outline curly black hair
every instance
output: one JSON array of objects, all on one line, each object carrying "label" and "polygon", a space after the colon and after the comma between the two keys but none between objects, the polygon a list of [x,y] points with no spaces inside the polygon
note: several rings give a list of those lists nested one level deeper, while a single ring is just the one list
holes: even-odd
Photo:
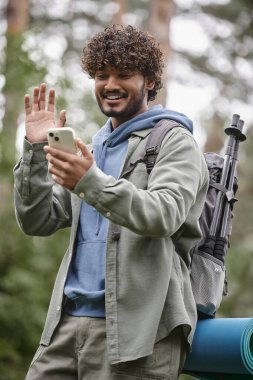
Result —
[{"label": "curly black hair", "polygon": [[140,72],[145,77],[154,80],[155,84],[154,88],[148,92],[148,101],[154,100],[158,92],[162,87],[162,81],[161,79],[164,66],[163,55],[158,43],[149,33],[133,27],[130,25],[126,26],[116,25],[107,28],[103,31],[97,34],[87,41],[86,46],[84,47],[81,59],[81,68],[94,79],[96,71],[103,70],[107,65],[122,70],[131,70]]}]

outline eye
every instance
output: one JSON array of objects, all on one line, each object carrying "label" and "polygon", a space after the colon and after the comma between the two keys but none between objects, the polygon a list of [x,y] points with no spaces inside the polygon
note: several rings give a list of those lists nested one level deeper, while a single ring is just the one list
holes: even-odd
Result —
[{"label": "eye", "polygon": [[104,73],[96,73],[95,78],[99,80],[105,80],[108,76]]},{"label": "eye", "polygon": [[129,72],[123,72],[119,74],[119,77],[123,79],[129,79],[131,77],[131,73]]}]

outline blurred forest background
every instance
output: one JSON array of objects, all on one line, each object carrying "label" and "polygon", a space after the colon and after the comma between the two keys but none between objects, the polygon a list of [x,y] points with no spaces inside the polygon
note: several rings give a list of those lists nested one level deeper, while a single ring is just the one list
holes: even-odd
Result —
[{"label": "blurred forest background", "polygon": [[[15,218],[12,192],[13,184],[12,169],[21,152],[24,129],[23,96],[42,81],[56,88],[58,111],[63,108],[67,109],[68,124],[75,128],[78,136],[89,142],[92,135],[103,125],[104,119],[96,105],[92,90],[92,81],[83,74],[80,68],[80,54],[87,38],[107,26],[116,23],[140,26],[153,33],[160,42],[165,54],[167,67],[164,78],[165,88],[160,94],[158,102],[184,113],[194,120],[196,137],[204,151],[222,152],[225,138],[223,130],[225,124],[230,122],[233,113],[239,113],[245,121],[247,141],[240,146],[238,203],[235,207],[235,215],[228,264],[229,294],[224,300],[218,316],[235,317],[253,317],[252,289],[253,267],[253,94],[253,4],[251,0],[128,0],[98,1],[85,0],[0,0],[0,230],[0,380],[22,380],[40,339],[55,276],[60,262],[68,243],[69,231],[61,231],[49,238],[27,237],[19,230]],[[179,379],[193,379],[183,374]]]}]

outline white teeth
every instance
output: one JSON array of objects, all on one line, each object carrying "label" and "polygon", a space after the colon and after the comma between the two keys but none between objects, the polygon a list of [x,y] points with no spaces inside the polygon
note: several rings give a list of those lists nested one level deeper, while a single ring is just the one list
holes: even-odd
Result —
[{"label": "white teeth", "polygon": [[120,99],[122,97],[120,96],[114,96],[110,95],[112,96],[106,96],[107,99],[112,100]]}]

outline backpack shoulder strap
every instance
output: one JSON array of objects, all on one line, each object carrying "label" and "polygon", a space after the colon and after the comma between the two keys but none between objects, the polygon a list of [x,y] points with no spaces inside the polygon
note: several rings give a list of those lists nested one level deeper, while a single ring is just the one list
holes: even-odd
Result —
[{"label": "backpack shoulder strap", "polygon": [[148,174],[151,172],[154,166],[163,140],[167,133],[176,127],[181,127],[186,129],[183,125],[176,121],[168,119],[162,119],[154,126],[150,134],[149,134],[146,146],[146,150],[144,158]]},{"label": "backpack shoulder strap", "polygon": [[145,147],[145,151],[133,162],[127,167],[121,175],[121,177],[125,177],[131,173],[137,165],[141,162],[145,163],[148,174],[151,172],[155,164],[162,142],[166,134],[171,130],[176,127],[180,127],[188,129],[178,122],[170,119],[162,119],[153,127],[149,135],[148,134],[147,142]]}]

